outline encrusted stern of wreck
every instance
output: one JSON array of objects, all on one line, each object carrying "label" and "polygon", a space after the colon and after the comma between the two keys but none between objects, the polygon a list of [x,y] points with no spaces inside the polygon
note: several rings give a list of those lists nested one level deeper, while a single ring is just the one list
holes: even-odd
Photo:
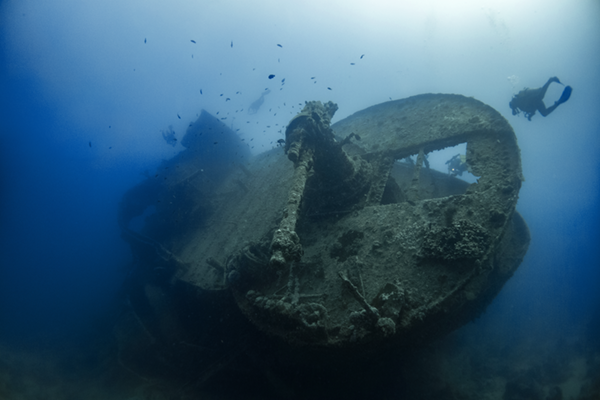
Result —
[{"label": "encrusted stern of wreck", "polygon": [[[309,102],[287,127],[285,153],[280,148],[258,155],[242,167],[232,170],[223,183],[197,202],[212,206],[199,227],[169,243],[170,259],[185,267],[173,268],[168,285],[183,285],[204,293],[215,293],[214,299],[233,295],[227,307],[236,307],[252,324],[291,348],[311,349],[314,353],[366,355],[429,341],[444,335],[481,314],[521,263],[530,241],[527,226],[515,209],[522,180],[520,154],[515,135],[507,121],[494,109],[474,99],[458,95],[428,94],[375,105],[330,125],[337,106],[332,103]],[[466,164],[478,181],[471,184],[427,167],[426,154],[466,142]],[[396,162],[410,156],[417,157],[414,164]]]},{"label": "encrusted stern of wreck", "polygon": [[[382,342],[409,344],[416,340],[429,340],[445,334],[478,315],[488,304],[519,264],[527,248],[529,234],[515,208],[522,179],[519,151],[513,129],[495,110],[473,99],[455,95],[424,95],[378,105],[359,112],[329,127],[335,105],[311,102],[289,123],[286,148],[295,168],[280,224],[237,253],[229,266],[230,284],[239,306],[248,318],[266,332],[282,337],[290,343],[327,347],[377,348]],[[467,142],[467,164],[478,180],[461,193],[431,198],[423,195],[422,178],[434,173],[423,167],[425,154]],[[417,161],[411,172],[399,179],[398,166],[392,160],[417,155]],[[382,194],[390,187],[402,187],[399,201],[381,205]],[[251,251],[262,254],[262,259],[245,256]]]}]

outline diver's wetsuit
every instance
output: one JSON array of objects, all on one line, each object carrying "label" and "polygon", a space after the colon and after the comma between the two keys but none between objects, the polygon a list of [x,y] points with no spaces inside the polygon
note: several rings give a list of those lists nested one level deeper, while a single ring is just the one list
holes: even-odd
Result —
[{"label": "diver's wetsuit", "polygon": [[550,84],[550,83],[555,82],[562,84],[557,77],[551,77],[543,87],[536,89],[530,89],[526,88],[515,95],[509,104],[512,110],[513,115],[518,115],[522,110],[529,121],[536,111],[539,111],[541,115],[545,117],[557,108],[561,104],[567,101],[570,97],[572,90],[570,86],[565,87],[560,99],[555,102],[553,106],[546,108],[543,99]]}]

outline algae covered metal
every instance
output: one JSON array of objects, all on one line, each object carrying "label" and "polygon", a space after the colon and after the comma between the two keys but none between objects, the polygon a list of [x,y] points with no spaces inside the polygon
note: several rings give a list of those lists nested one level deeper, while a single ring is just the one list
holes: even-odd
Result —
[{"label": "algae covered metal", "polygon": [[[188,187],[195,199],[186,198],[186,207],[198,211],[193,226],[186,225],[184,233],[172,230],[159,241],[150,238],[161,231],[159,222],[167,213],[153,217],[154,224],[135,233],[129,228],[129,218],[121,215],[121,226],[135,253],[166,273],[141,273],[134,287],[160,287],[164,305],[151,306],[142,319],[134,304],[131,311],[146,331],[172,338],[188,337],[193,329],[175,305],[211,309],[216,321],[228,320],[232,325],[249,322],[289,351],[290,357],[325,354],[331,358],[350,355],[367,357],[440,337],[477,316],[489,304],[522,261],[529,243],[529,231],[515,208],[522,179],[519,148],[512,128],[496,110],[474,99],[458,95],[426,94],[372,106],[330,125],[338,106],[332,103],[309,102],[287,125],[285,146],[242,161],[228,172],[222,183],[203,186],[199,180]],[[466,142],[466,164],[478,181],[471,184],[428,167],[427,153]],[[152,324],[145,322],[168,309],[170,317],[157,317]],[[188,177],[195,159],[186,157]],[[203,327],[202,332],[215,332],[219,329]],[[398,162],[412,156],[417,162]],[[203,340],[216,340],[206,333]]]}]

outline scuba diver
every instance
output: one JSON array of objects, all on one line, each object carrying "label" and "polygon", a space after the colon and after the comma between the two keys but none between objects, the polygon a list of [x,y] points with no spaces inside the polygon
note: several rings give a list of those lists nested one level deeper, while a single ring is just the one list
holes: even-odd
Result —
[{"label": "scuba diver", "polygon": [[257,100],[253,102],[247,110],[248,114],[256,114],[261,106],[263,105],[265,95],[268,95],[271,91],[268,89],[266,89]]},{"label": "scuba diver", "polygon": [[565,102],[569,99],[573,89],[569,86],[566,86],[559,100],[555,102],[553,106],[546,108],[543,99],[550,84],[550,83],[555,82],[563,85],[557,77],[551,77],[542,88],[530,89],[526,88],[513,97],[509,104],[513,115],[518,115],[522,110],[529,121],[531,121],[531,117],[538,111],[545,117],[557,108],[561,104]]},{"label": "scuba diver", "polygon": [[456,177],[457,175],[462,176],[462,173],[468,170],[468,166],[466,162],[466,155],[457,154],[445,163],[448,165],[448,171],[449,175]]},{"label": "scuba diver", "polygon": [[171,125],[170,124],[167,131],[161,131],[163,138],[167,143],[168,144],[174,146],[177,144],[177,140],[175,137],[175,133]]}]

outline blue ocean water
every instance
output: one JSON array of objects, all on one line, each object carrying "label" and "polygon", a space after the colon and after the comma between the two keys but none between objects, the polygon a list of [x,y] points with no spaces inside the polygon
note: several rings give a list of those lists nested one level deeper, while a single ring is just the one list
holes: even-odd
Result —
[{"label": "blue ocean water", "polygon": [[[169,7],[130,2],[43,4],[4,2],[0,6],[0,345],[5,363],[0,363],[0,382],[9,382],[10,371],[29,368],[23,354],[43,359],[49,350],[57,360],[69,360],[80,341],[91,355],[111,332],[111,316],[118,312],[118,295],[133,266],[130,248],[122,239],[117,220],[118,205],[127,190],[154,173],[162,160],[173,157],[184,148],[165,141],[160,133],[171,125],[179,142],[188,124],[204,109],[235,130],[255,154],[274,148],[286,125],[306,100],[334,101],[340,106],[338,120],[370,105],[423,93],[456,93],[474,97],[494,107],[511,123],[518,137],[525,176],[517,208],[530,228],[532,241],[523,263],[485,313],[427,354],[436,366],[420,366],[425,374],[445,370],[444,382],[455,385],[454,394],[474,395],[442,367],[460,364],[459,353],[478,360],[493,357],[496,364],[522,363],[521,371],[539,365],[540,349],[568,359],[560,364],[568,377],[555,383],[575,398],[592,379],[598,366],[583,355],[600,353],[600,344],[592,342],[600,326],[600,161],[600,52],[600,6],[592,0],[575,4],[538,2],[523,6],[508,2],[468,3],[449,9],[441,2],[430,1],[421,6],[394,7],[384,2],[363,9],[320,6],[317,16],[291,5],[262,2],[253,8],[244,3],[193,5],[183,2]],[[512,115],[507,103],[522,87],[538,87],[555,75],[574,89],[571,99],[546,118],[536,114],[531,121]],[[19,393],[14,398],[36,390],[2,383],[0,395]],[[246,112],[267,88],[271,91],[255,114]],[[562,88],[555,84],[549,91],[547,105],[559,98]],[[42,372],[32,378],[43,391],[49,387]],[[89,361],[90,369],[97,372],[101,363]],[[134,398],[131,391],[115,398]],[[481,382],[471,375],[464,382]],[[503,374],[507,381],[518,372]]]}]

